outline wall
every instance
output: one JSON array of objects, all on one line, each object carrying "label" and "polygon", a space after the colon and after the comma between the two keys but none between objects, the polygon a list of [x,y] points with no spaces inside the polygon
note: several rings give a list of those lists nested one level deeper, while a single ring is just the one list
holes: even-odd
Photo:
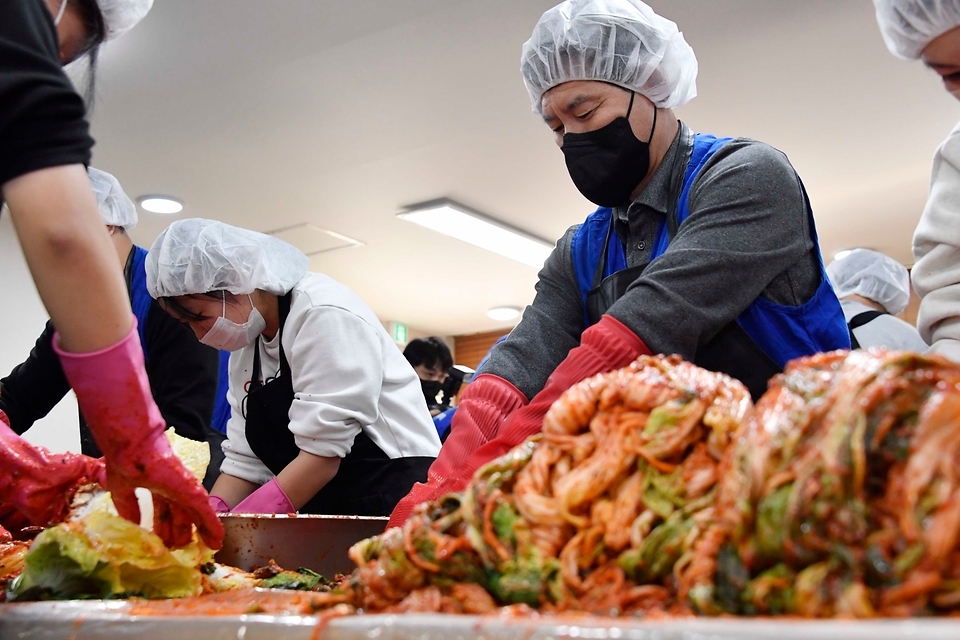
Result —
[{"label": "wall", "polygon": [[[2,276],[0,287],[3,303],[0,307],[0,376],[4,376],[27,357],[36,339],[42,331],[48,316],[39,298],[23,257],[8,212],[4,211],[0,218],[0,272]],[[80,451],[76,400],[71,392],[56,406],[46,418],[38,422],[24,436],[32,443],[44,446],[53,451]]]},{"label": "wall", "polygon": [[500,337],[509,333],[510,329],[502,329],[489,332],[465,335],[455,336],[454,340],[456,357],[455,362],[475,369],[479,363]]}]

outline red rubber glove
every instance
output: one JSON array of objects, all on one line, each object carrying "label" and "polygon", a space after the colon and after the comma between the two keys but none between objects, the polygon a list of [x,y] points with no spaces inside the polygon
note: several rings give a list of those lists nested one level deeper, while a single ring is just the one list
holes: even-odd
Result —
[{"label": "red rubber glove", "polygon": [[196,479],[175,456],[164,433],[166,424],[152,397],[144,365],[144,359],[134,319],[132,329],[120,342],[96,352],[76,354],[61,351],[56,333],[52,344],[61,361],[66,378],[76,393],[79,406],[104,456],[108,488],[118,512],[123,518],[140,523],[140,512],[134,489],[142,486],[153,493],[154,529],[168,547],[188,545],[192,537],[191,523],[196,524],[199,534],[210,548],[217,549],[223,544],[223,527],[207,500],[207,494]]},{"label": "red rubber glove", "polygon": [[458,470],[470,454],[496,436],[499,427],[508,415],[526,403],[526,398],[516,387],[504,379],[490,374],[482,374],[472,381],[463,392],[451,425],[449,437],[443,445],[437,459],[429,468],[427,484],[417,483],[393,510],[387,528],[403,525],[416,505],[426,501],[435,500],[455,490],[449,483],[458,476]]},{"label": "red rubber glove", "polygon": [[531,436],[540,432],[546,413],[566,390],[583,380],[594,375],[625,367],[642,355],[652,355],[650,349],[633,331],[611,316],[603,315],[598,323],[585,330],[581,337],[581,344],[573,349],[548,379],[544,387],[527,406],[510,416],[498,432],[497,437],[476,451],[466,460],[458,477],[458,491],[463,489],[477,470],[485,464],[507,453]]},{"label": "red rubber glove", "polygon": [[275,477],[271,481],[261,486],[233,508],[233,513],[296,513],[296,509]]},{"label": "red rubber glove", "polygon": [[[544,387],[527,405],[512,413],[503,423],[492,438],[460,462],[437,489],[429,493],[423,492],[416,495],[416,501],[406,506],[404,513],[399,511],[401,505],[418,491],[419,484],[403,500],[391,516],[388,526],[401,526],[416,504],[428,500],[434,500],[450,492],[463,490],[478,468],[505,454],[531,436],[541,431],[544,417],[551,406],[564,392],[575,384],[591,376],[626,366],[642,355],[651,355],[651,351],[633,331],[611,316],[605,314],[599,322],[583,332],[580,345],[573,349],[550,376]],[[445,455],[443,449],[437,463]],[[449,438],[444,448],[451,442]]]},{"label": "red rubber glove", "polygon": [[14,530],[27,526],[48,526],[62,521],[67,514],[74,493],[79,486],[87,482],[104,482],[104,470],[102,461],[79,454],[54,454],[44,448],[32,446],[11,430],[6,414],[0,411],[0,506],[0,523]]}]

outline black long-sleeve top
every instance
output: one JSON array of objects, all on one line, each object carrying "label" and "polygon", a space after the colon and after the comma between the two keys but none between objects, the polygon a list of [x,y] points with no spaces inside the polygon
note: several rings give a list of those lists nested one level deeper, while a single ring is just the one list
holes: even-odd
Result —
[{"label": "black long-sleeve top", "polygon": [[[146,370],[154,398],[166,423],[180,435],[193,440],[210,442],[211,462],[204,483],[209,488],[219,471],[223,456],[220,445],[224,437],[210,427],[218,382],[219,352],[198,342],[191,330],[167,314],[154,299],[148,312],[144,334],[147,357]],[[58,357],[51,347],[55,329],[49,321],[26,361],[16,366],[7,377],[0,379],[0,409],[8,415],[13,430],[21,435],[46,414],[71,390]],[[97,457],[101,454],[81,414],[80,419],[81,450],[84,454]],[[131,263],[128,259],[125,276],[130,289]]]}]

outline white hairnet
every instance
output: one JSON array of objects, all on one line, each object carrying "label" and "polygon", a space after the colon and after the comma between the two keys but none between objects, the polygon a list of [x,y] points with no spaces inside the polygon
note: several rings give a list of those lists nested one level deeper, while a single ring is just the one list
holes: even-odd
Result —
[{"label": "white hairnet", "polygon": [[673,108],[687,103],[696,96],[697,60],[691,47],[687,44],[675,23],[659,16],[641,0],[566,0],[543,14],[529,39],[523,46],[521,58],[521,72],[535,112],[541,113],[541,98],[546,91],[562,83],[575,80],[594,80],[612,83],[641,94],[661,108]]},{"label": "white hairnet", "polygon": [[906,60],[914,60],[919,58],[923,49],[935,38],[960,25],[960,0],[874,0],[877,18],[881,32],[888,48],[895,55]]},{"label": "white hairnet", "polygon": [[907,307],[910,296],[910,284],[909,273],[903,265],[882,253],[867,249],[855,249],[845,256],[830,263],[825,270],[839,299],[851,295],[859,295],[880,304],[890,313],[894,315],[902,313]]},{"label": "white hairnet", "polygon": [[274,237],[211,220],[195,218],[175,221],[155,241],[148,254],[145,265],[148,290],[153,298],[179,296],[225,290],[238,295],[249,294],[258,289],[279,295],[287,294],[307,272],[309,258],[295,247]]},{"label": "white hairnet", "polygon": [[143,19],[150,10],[153,4],[153,0],[97,0],[97,4],[103,17],[106,30],[106,41],[112,40],[122,35],[131,29]]},{"label": "white hairnet", "polygon": [[120,227],[126,230],[134,228],[139,220],[135,205],[123,190],[119,182],[113,175],[89,166],[88,174],[101,216],[105,224]]}]

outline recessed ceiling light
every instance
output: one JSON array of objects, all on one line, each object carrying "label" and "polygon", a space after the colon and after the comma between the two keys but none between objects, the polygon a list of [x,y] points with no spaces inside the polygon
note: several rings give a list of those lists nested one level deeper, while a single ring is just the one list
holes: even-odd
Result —
[{"label": "recessed ceiling light", "polygon": [[173,214],[178,213],[183,210],[183,203],[176,199],[164,196],[143,196],[137,199],[141,207],[145,210],[153,213],[164,214]]},{"label": "recessed ceiling light", "polygon": [[520,316],[521,312],[520,308],[509,306],[502,307],[497,307],[489,309],[487,312],[488,317],[497,321],[503,321],[512,320]]},{"label": "recessed ceiling light", "polygon": [[834,260],[840,260],[848,256],[854,249],[846,249],[835,252],[833,256]]},{"label": "recessed ceiling light", "polygon": [[399,214],[399,218],[409,221],[468,243],[539,269],[555,246],[543,240],[517,230],[480,214],[466,212],[460,205],[446,201],[435,201]]}]

